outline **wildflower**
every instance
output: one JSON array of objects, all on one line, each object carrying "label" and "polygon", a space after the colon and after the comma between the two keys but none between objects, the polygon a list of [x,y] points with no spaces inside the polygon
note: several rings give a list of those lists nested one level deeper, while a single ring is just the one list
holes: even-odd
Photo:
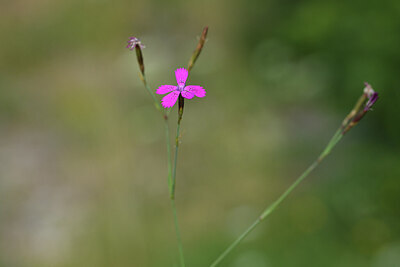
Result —
[{"label": "wildflower", "polygon": [[140,39],[135,37],[130,37],[128,41],[127,40],[128,45],[125,47],[131,50],[132,51],[137,46],[141,48],[145,48],[146,47],[142,44],[141,43]]},{"label": "wildflower", "polygon": [[199,97],[203,97],[206,95],[206,91],[201,86],[195,85],[191,85],[185,86],[188,75],[188,71],[184,68],[178,68],[175,72],[176,79],[178,86],[170,85],[161,85],[156,91],[157,94],[163,94],[170,93],[162,98],[162,107],[167,108],[172,107],[176,102],[180,94],[184,98],[190,99],[195,96]]}]

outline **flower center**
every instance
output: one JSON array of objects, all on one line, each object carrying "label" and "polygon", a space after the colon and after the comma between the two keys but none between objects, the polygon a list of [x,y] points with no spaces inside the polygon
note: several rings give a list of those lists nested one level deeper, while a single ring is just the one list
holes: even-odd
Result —
[{"label": "flower center", "polygon": [[178,83],[178,89],[181,93],[182,92],[185,86],[185,83]]}]

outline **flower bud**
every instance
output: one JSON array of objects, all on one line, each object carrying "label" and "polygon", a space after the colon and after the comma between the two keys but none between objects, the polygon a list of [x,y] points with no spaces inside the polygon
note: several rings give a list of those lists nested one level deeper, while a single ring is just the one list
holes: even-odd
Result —
[{"label": "flower bud", "polygon": [[188,71],[190,71],[201,52],[203,47],[206,40],[207,35],[208,31],[208,26],[204,27],[204,28],[198,44],[194,52],[193,53],[188,65]]},{"label": "flower bud", "polygon": [[354,107],[351,112],[347,115],[345,119],[342,123],[342,134],[345,134],[347,132],[359,122],[371,108],[379,98],[378,95],[368,83],[365,83],[365,87],[362,94]]}]

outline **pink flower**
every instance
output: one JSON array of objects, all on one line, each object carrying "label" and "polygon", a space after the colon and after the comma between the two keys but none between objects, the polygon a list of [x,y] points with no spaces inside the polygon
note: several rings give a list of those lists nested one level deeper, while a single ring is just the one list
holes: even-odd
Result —
[{"label": "pink flower", "polygon": [[199,97],[203,97],[206,95],[206,91],[201,86],[195,85],[190,85],[186,86],[185,84],[188,76],[188,70],[182,68],[178,68],[175,72],[175,74],[178,86],[170,85],[161,85],[156,91],[157,94],[163,94],[170,93],[162,98],[162,106],[166,108],[172,107],[176,102],[180,94],[185,98],[190,99],[195,96]]}]

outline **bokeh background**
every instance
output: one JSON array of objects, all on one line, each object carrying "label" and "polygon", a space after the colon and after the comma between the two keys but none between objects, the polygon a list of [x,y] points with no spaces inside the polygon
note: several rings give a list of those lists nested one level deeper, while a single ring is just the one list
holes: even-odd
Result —
[{"label": "bokeh background", "polygon": [[[129,36],[139,36],[145,45],[144,56],[149,84],[155,89],[160,85],[175,83],[173,71],[178,67],[185,67],[204,25],[210,26],[208,41],[189,78],[190,84],[200,84],[206,88],[208,97],[187,101],[182,126],[182,140],[177,173],[177,205],[188,266],[207,266],[315,159],[362,92],[364,80],[370,82],[381,97],[372,111],[342,141],[333,152],[266,222],[261,224],[221,265],[260,267],[290,266],[387,267],[400,266],[400,164],[399,145],[400,1],[272,0],[173,1],[47,0],[1,0],[0,9],[0,266],[13,267],[38,266],[177,266],[177,251],[167,186],[163,124],[139,78],[135,55],[124,47]],[[171,130],[175,135],[176,106],[171,114]]]}]

